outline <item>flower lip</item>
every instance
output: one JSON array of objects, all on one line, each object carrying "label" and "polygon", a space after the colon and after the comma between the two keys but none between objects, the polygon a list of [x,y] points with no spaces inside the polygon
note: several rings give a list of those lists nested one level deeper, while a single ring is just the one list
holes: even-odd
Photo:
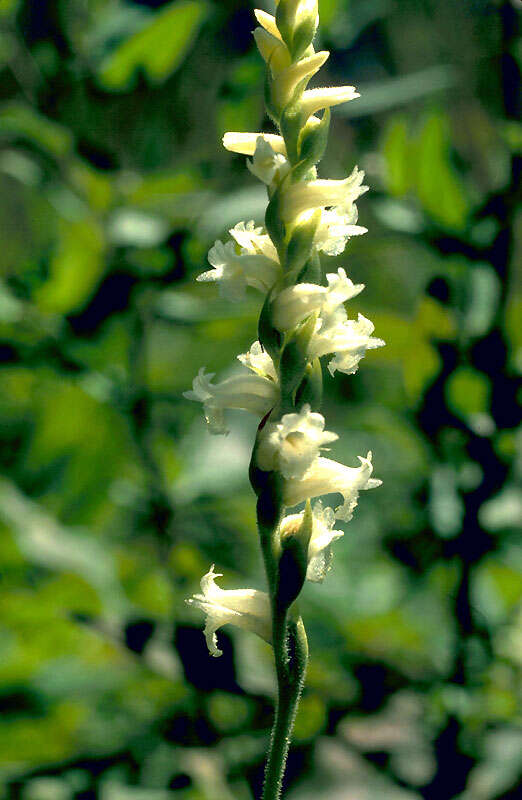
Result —
[{"label": "flower lip", "polygon": [[321,449],[338,438],[336,433],[324,430],[325,421],[323,416],[317,412],[312,412],[309,404],[304,404],[298,413],[285,414],[278,422],[272,422],[267,425],[259,439],[257,451],[257,466],[264,471],[279,471],[284,478],[299,478],[303,476],[317,457]]}]

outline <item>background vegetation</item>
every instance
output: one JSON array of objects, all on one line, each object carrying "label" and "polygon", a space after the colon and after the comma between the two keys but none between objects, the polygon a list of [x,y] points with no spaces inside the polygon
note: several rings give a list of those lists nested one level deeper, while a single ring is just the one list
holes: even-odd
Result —
[{"label": "background vegetation", "polygon": [[[262,219],[264,196],[239,158],[219,147],[223,131],[268,129],[262,108],[263,65],[253,46],[251,4],[245,0],[25,0],[0,0],[0,431],[0,794],[10,800],[249,800],[258,792],[271,717],[273,685],[269,648],[249,635],[225,628],[220,637],[225,656],[215,661],[207,655],[199,616],[183,604],[212,561],[225,574],[224,587],[262,585],[247,465],[256,423],[237,412],[227,439],[208,436],[198,407],[181,397],[201,364],[224,376],[254,337],[259,295],[234,305],[219,300],[213,286],[194,285],[212,241],[240,219]],[[522,362],[522,215],[517,203],[521,166],[519,1],[484,0],[321,0],[321,46],[333,51],[327,67],[331,84],[355,83],[363,97],[336,111],[324,175],[341,178],[358,162],[373,190],[360,202],[360,220],[371,230],[334,262],[368,288],[356,302],[389,345],[368,355],[357,375],[328,381],[325,415],[340,437],[332,455],[342,461],[371,449],[383,488],[364,497],[336,550],[333,569],[322,586],[307,586],[302,603],[313,653],[288,773],[288,800],[510,800],[522,769],[522,734],[517,703],[522,658],[521,553],[514,543],[521,512],[522,437],[518,428]]]}]

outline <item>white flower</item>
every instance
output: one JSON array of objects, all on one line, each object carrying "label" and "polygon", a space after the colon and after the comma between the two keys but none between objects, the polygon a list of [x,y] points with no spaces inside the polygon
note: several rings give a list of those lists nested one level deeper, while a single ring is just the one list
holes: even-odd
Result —
[{"label": "white flower", "polygon": [[197,281],[218,281],[221,293],[226,297],[233,300],[242,299],[247,285],[266,293],[276,280],[279,270],[279,264],[259,253],[237,252],[235,243],[231,241],[225,244],[218,239],[208,253],[208,260],[214,269],[204,272],[197,277]]},{"label": "white flower", "polygon": [[257,464],[263,471],[278,471],[286,478],[301,478],[306,472],[317,457],[322,447],[338,438],[337,434],[324,430],[325,421],[323,416],[319,413],[311,411],[310,405],[305,404],[299,413],[285,414],[278,423],[269,423],[263,430],[261,434],[257,452]]},{"label": "white flower", "polygon": [[328,285],[323,304],[322,311],[330,314],[336,310],[340,305],[358,295],[364,288],[364,284],[355,284],[348,278],[345,269],[340,267],[336,273],[328,273],[326,276]]},{"label": "white flower", "polygon": [[271,309],[271,320],[275,328],[282,332],[294,327],[311,313],[321,308],[327,291],[326,287],[306,283],[287,287],[282,290],[273,301]]},{"label": "white flower", "polygon": [[313,114],[319,110],[347,102],[360,96],[354,86],[344,86],[340,87],[330,87],[318,88],[304,91],[301,100],[301,108],[306,116]]},{"label": "white flower", "polygon": [[262,418],[277,402],[278,392],[278,386],[273,380],[258,374],[242,374],[233,376],[217,384],[211,383],[215,373],[205,374],[205,368],[201,368],[193,383],[193,389],[183,393],[185,398],[203,403],[205,419],[209,427],[210,432],[214,434],[223,434],[228,432],[224,420],[224,410],[229,409],[240,409],[249,411]]},{"label": "white flower", "polygon": [[[308,562],[306,578],[313,582],[321,582],[330,568],[333,556],[331,544],[344,535],[343,531],[333,529],[335,522],[334,510],[329,507],[324,508],[320,500],[314,504],[312,512],[312,531],[308,547]],[[298,531],[301,527],[304,515],[304,511],[300,513],[286,516],[281,523],[280,530],[281,535],[291,531]]]},{"label": "white flower", "polygon": [[253,589],[233,590],[224,590],[217,586],[215,579],[223,575],[214,572],[214,565],[212,565],[209,572],[202,577],[201,584],[202,593],[189,598],[186,602],[201,609],[206,615],[206,622],[204,632],[208,649],[211,655],[217,657],[222,655],[222,651],[218,649],[216,631],[226,623],[231,623],[239,627],[257,634],[267,642],[271,643],[271,620],[270,603],[268,595],[264,592]]},{"label": "white flower", "polygon": [[286,157],[286,147],[283,136],[261,132],[226,132],[223,137],[223,144],[226,149],[232,152],[247,155],[253,155],[255,151],[259,137],[261,137],[270,144],[274,152],[281,154]]},{"label": "white flower", "polygon": [[245,366],[260,376],[271,379],[275,382],[278,380],[276,371],[271,357],[262,347],[259,341],[255,341],[247,352],[237,356],[238,360]]},{"label": "white flower", "polygon": [[326,307],[317,320],[316,329],[310,341],[308,352],[310,358],[320,357],[334,352],[334,358],[328,363],[328,368],[332,376],[337,370],[346,374],[355,374],[360,361],[365,355],[367,350],[384,346],[385,341],[370,336],[374,329],[373,323],[359,313],[357,321],[347,319],[346,312],[343,306],[329,309]]},{"label": "white flower", "polygon": [[291,329],[315,311],[321,311],[330,315],[337,307],[361,292],[365,285],[360,284],[356,285],[347,277],[344,268],[339,268],[338,273],[330,273],[326,276],[328,283],[327,287],[307,283],[299,284],[285,288],[277,295],[272,304],[272,322],[278,330],[283,331]]},{"label": "white flower", "polygon": [[364,172],[355,167],[350,176],[343,180],[320,179],[293,183],[284,191],[282,198],[281,212],[285,221],[294,220],[301,214],[310,209],[337,206],[348,207],[369,188],[361,184],[364,178]]},{"label": "white flower", "polygon": [[265,140],[263,136],[259,136],[256,145],[252,162],[247,159],[247,167],[252,174],[268,186],[270,186],[275,180],[280,181],[289,171],[290,167],[289,163],[284,155],[275,152],[269,142]]},{"label": "white flower", "polygon": [[335,509],[335,518],[347,521],[351,519],[357,503],[359,491],[374,488],[381,485],[382,481],[371,478],[372,471],[371,452],[365,458],[358,456],[361,463],[359,467],[351,468],[332,460],[320,457],[315,460],[301,479],[289,479],[285,481],[283,492],[284,503],[288,506],[293,506],[309,498],[321,496],[325,494],[339,492],[344,498],[344,503]]},{"label": "white flower", "polygon": [[280,269],[277,251],[272,241],[267,233],[263,233],[263,227],[255,227],[255,222],[252,220],[246,223],[240,222],[233,228],[229,230],[229,232],[241,249],[241,253],[253,255],[259,254],[263,255],[270,260],[275,262],[274,270],[278,274]]},{"label": "white flower", "polygon": [[329,209],[323,208],[319,225],[315,235],[314,244],[316,249],[330,256],[337,256],[343,252],[350,237],[366,233],[367,229],[356,224],[358,216],[356,207],[353,203],[347,210],[339,206]]}]

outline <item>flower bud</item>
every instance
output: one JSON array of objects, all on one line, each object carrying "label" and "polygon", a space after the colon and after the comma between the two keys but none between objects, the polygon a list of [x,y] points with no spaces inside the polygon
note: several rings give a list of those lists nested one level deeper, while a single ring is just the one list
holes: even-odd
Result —
[{"label": "flower bud", "polygon": [[263,10],[259,9],[254,9],[254,13],[259,24],[270,34],[274,37],[282,41],[281,35],[276,23],[276,18],[272,15]]},{"label": "flower bud", "polygon": [[261,27],[257,27],[253,33],[256,44],[261,55],[270,68],[272,75],[276,76],[286,69],[290,67],[291,59],[287,48],[280,38],[273,36]]},{"label": "flower bud", "polygon": [[273,88],[273,102],[282,110],[292,98],[298,85],[304,81],[308,81],[321,67],[329,57],[329,51],[320,51],[297,62],[280,71],[275,78]]}]

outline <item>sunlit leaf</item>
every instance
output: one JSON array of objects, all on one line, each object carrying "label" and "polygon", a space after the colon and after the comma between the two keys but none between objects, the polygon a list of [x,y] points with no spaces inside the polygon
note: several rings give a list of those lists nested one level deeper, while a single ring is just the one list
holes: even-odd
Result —
[{"label": "sunlit leaf", "polygon": [[192,43],[206,11],[205,4],[196,0],[177,0],[155,14],[151,22],[117,47],[100,65],[99,76],[102,83],[109,89],[120,90],[128,87],[137,67],[143,68],[152,82],[160,82],[168,77],[181,63]]},{"label": "sunlit leaf", "polygon": [[59,240],[49,266],[49,279],[36,293],[36,302],[42,310],[53,312],[69,313],[82,307],[92,294],[104,270],[104,239],[102,230],[94,220],[87,219],[77,222],[61,221]]}]

